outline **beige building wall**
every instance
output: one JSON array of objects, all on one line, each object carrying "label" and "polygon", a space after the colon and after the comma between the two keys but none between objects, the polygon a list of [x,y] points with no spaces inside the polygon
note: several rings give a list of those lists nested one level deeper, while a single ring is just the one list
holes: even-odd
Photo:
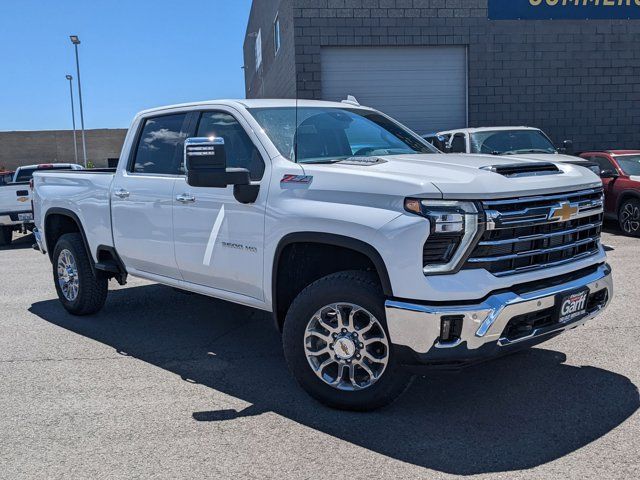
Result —
[{"label": "beige building wall", "polygon": [[[53,130],[51,131],[20,131],[0,132],[0,170],[6,169],[13,170],[17,167],[22,165],[46,163],[74,163],[73,130]],[[87,161],[93,163],[95,167],[106,167],[109,158],[118,158],[122,148],[127,129],[94,129],[85,131],[87,154]],[[82,144],[80,131],[77,131],[78,163],[82,165]]]}]

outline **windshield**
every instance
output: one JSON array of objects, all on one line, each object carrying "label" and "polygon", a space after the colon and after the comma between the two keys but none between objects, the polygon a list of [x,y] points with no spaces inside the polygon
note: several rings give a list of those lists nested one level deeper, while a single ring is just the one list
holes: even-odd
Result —
[{"label": "windshield", "polygon": [[506,155],[526,153],[556,153],[556,149],[550,140],[540,130],[505,130],[503,131],[489,131],[479,132],[471,134],[471,153],[478,153],[500,155]]},{"label": "windshield", "polygon": [[640,155],[626,155],[624,156],[619,156],[615,157],[620,167],[626,175],[632,176],[636,176],[640,175]]},{"label": "windshield", "polygon": [[[360,109],[313,107],[294,107],[276,107],[274,108],[258,108],[249,110],[282,155],[287,158],[302,163],[331,163],[354,157],[360,157],[422,153],[439,153],[436,149],[398,124],[377,112]],[[296,122],[298,126],[296,135],[295,128]]]}]

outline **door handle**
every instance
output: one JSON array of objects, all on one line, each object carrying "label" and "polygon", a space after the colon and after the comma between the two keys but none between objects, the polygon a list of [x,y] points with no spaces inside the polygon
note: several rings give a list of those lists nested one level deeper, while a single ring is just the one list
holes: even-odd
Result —
[{"label": "door handle", "polygon": [[196,199],[195,198],[195,197],[189,194],[185,193],[182,194],[178,195],[177,194],[176,199],[177,201],[183,203],[194,203]]},{"label": "door handle", "polygon": [[113,192],[115,196],[116,196],[122,199],[128,198],[130,195],[130,193],[124,189],[123,188],[119,188]]}]

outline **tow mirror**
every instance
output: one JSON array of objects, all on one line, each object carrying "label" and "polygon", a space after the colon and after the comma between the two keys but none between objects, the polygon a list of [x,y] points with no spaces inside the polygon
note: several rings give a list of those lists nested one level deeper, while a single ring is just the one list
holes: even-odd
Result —
[{"label": "tow mirror", "polygon": [[259,184],[251,182],[249,169],[241,168],[227,168],[227,159],[224,138],[193,137],[185,140],[184,149],[184,162],[186,173],[187,184],[194,187],[225,188],[230,185],[234,185],[234,196],[240,203],[254,203],[259,192]]},{"label": "tow mirror", "polygon": [[562,153],[568,155],[572,155],[574,152],[573,146],[573,142],[570,140],[565,140],[562,142],[562,146],[559,150],[561,154]]},{"label": "tow mirror", "polygon": [[614,170],[609,169],[605,169],[600,172],[600,177],[606,179],[614,179],[619,177],[619,174]]}]

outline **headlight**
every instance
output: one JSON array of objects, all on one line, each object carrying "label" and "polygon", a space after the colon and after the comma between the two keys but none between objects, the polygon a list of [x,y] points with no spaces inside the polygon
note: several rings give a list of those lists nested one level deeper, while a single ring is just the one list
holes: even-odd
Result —
[{"label": "headlight", "polygon": [[455,272],[461,263],[465,253],[469,247],[478,231],[478,210],[473,202],[429,200],[406,198],[404,204],[405,210],[411,213],[422,216],[429,220],[430,226],[430,234],[423,247],[423,270],[425,274],[439,274]]}]

